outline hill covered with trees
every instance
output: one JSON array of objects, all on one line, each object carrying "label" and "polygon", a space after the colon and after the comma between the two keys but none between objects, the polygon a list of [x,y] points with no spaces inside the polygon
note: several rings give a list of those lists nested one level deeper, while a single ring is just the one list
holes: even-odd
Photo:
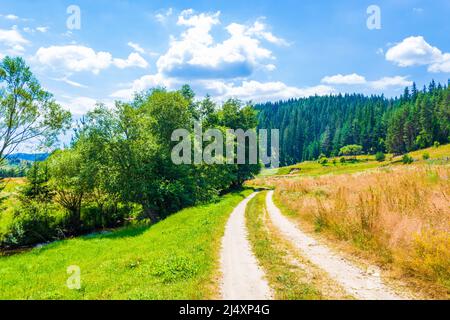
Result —
[{"label": "hill covered with trees", "polygon": [[359,94],[353,94],[313,97],[261,104],[255,107],[259,112],[259,128],[272,129],[280,129],[280,163],[285,166],[306,160],[316,159],[322,154],[329,156],[337,156],[342,147],[348,145],[361,145],[364,153],[389,152],[400,154],[431,146],[435,143],[448,143],[450,139],[450,88],[432,81],[428,86],[419,91],[414,83],[412,88],[406,88],[402,96],[388,99],[383,96],[366,96]]}]

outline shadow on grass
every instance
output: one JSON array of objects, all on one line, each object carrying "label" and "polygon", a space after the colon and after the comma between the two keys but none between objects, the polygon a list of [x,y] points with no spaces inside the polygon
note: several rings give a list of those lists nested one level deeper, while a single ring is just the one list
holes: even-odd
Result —
[{"label": "shadow on grass", "polygon": [[58,240],[51,242],[46,243],[38,244],[32,247],[27,247],[17,248],[5,250],[0,252],[0,258],[12,257],[18,255],[27,253],[32,254],[41,254],[49,250],[57,249],[70,244],[72,240],[85,241],[89,241],[103,239],[112,239],[110,240],[129,238],[137,237],[143,234],[154,225],[144,225],[142,226],[130,226],[108,231],[101,231],[84,235],[80,235],[75,237]]}]

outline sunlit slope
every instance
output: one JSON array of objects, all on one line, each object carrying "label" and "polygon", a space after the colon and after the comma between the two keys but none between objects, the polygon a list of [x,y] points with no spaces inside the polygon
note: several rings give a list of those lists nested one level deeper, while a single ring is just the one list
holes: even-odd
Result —
[{"label": "sunlit slope", "polygon": [[[207,299],[217,295],[217,287],[214,278],[217,273],[217,264],[221,238],[227,218],[234,208],[251,190],[224,196],[218,203],[186,209],[151,227],[126,229],[108,234],[83,237],[54,243],[27,253],[0,258],[0,299]],[[72,265],[79,266],[81,271],[81,290],[71,290],[65,285],[68,278],[67,267]]]},{"label": "sunlit slope", "polygon": [[[320,164],[316,161],[307,161],[290,166],[279,168],[278,170],[274,169],[269,169],[263,170],[260,176],[262,177],[274,175],[298,175],[315,176],[329,174],[352,173],[385,166],[401,164],[402,157],[400,156],[393,157],[391,154],[386,154],[386,161],[380,162],[376,161],[374,155],[361,155],[356,157],[356,161],[351,161],[352,157],[344,157],[348,160],[344,163],[341,162],[341,157],[329,158],[327,165]],[[409,153],[413,158],[416,163],[442,163],[449,162],[450,158],[450,144],[437,147],[432,147],[419,150]],[[425,160],[423,159],[424,154],[429,155],[429,159]]]}]

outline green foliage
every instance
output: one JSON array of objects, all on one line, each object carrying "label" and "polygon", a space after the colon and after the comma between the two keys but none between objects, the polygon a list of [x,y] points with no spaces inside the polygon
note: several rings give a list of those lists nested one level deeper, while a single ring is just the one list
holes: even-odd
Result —
[{"label": "green foliage", "polygon": [[346,163],[346,158],[345,157],[341,157],[340,159],[340,163],[342,164]]},{"label": "green foliage", "polygon": [[318,163],[322,165],[326,165],[328,162],[328,158],[323,154],[321,154],[319,158]]},{"label": "green foliage", "polygon": [[402,159],[402,163],[405,164],[410,164],[414,162],[414,160],[410,155],[406,154],[404,155],[403,155]]},{"label": "green foliage", "polygon": [[87,115],[83,126],[79,131],[79,137],[74,146],[74,150],[80,150],[82,159],[90,169],[90,173],[84,177],[92,179],[83,190],[99,190],[101,193],[116,197],[125,203],[136,203],[141,205],[144,213],[142,217],[156,221],[184,207],[213,200],[217,195],[233,186],[237,186],[260,171],[260,165],[175,165],[171,159],[171,152],[175,144],[171,139],[172,131],[182,128],[193,132],[192,122],[199,117],[205,120],[204,130],[212,127],[237,129],[250,129],[256,127],[256,112],[249,106],[242,107],[240,101],[234,100],[227,101],[219,110],[208,97],[200,103],[193,103],[194,94],[188,86],[184,86],[180,92],[169,92],[162,90],[153,90],[141,95],[131,104],[118,103],[113,111],[101,106]]},{"label": "green foliage", "polygon": [[439,148],[440,144],[438,141],[435,141],[433,145],[435,148]]},{"label": "green foliage", "polygon": [[[195,94],[187,84],[179,91],[168,92],[162,89],[156,89],[136,95],[135,99],[130,103],[117,102],[114,108],[108,108],[100,104],[80,121],[70,148],[53,152],[46,161],[34,165],[29,173],[29,182],[22,192],[27,202],[34,201],[40,204],[55,203],[65,210],[64,226],[66,234],[75,235],[98,228],[113,227],[124,224],[131,218],[147,221],[156,222],[185,207],[217,200],[218,196],[226,191],[240,186],[243,182],[257,174],[261,169],[260,165],[183,164],[177,165],[172,162],[171,152],[177,142],[171,141],[172,133],[177,129],[186,129],[193,135],[193,123],[200,119],[204,121],[203,130],[210,128],[219,128],[224,133],[229,129],[253,130],[257,124],[257,114],[251,105],[243,105],[239,100],[228,100],[219,108],[208,97],[200,102],[194,101]],[[140,212],[136,212],[136,208],[140,208]]]},{"label": "green foliage", "polygon": [[363,147],[359,145],[349,145],[342,147],[339,152],[340,155],[349,156],[354,156],[358,155],[362,153]]},{"label": "green foliage", "polygon": [[70,228],[75,233],[79,231],[81,227],[81,207],[83,198],[87,190],[87,186],[86,182],[91,177],[88,177],[88,171],[80,153],[73,149],[68,149],[63,151],[58,151],[51,155],[47,161],[51,178],[50,179],[49,184],[51,189],[55,194],[55,201],[67,210],[69,215],[68,220]]},{"label": "green foliage", "polygon": [[37,200],[44,203],[49,203],[53,198],[54,194],[50,188],[48,184],[50,177],[49,171],[47,163],[35,162],[29,170],[27,174],[27,178],[28,184],[23,187],[21,193],[27,198],[31,200]]},{"label": "green foliage", "polygon": [[380,162],[384,162],[386,158],[385,154],[382,152],[380,151],[376,153],[375,157],[376,161]]},{"label": "green foliage", "polygon": [[20,145],[33,139],[40,138],[45,145],[50,145],[54,143],[61,130],[69,128],[71,115],[55,102],[51,94],[43,89],[28,67],[23,59],[19,57],[15,58],[5,57],[0,63],[0,162],[3,162],[8,155]]},{"label": "green foliage", "polygon": [[424,152],[422,156],[423,160],[427,160],[430,159],[430,154],[428,152]]},{"label": "green foliage", "polygon": [[55,240],[62,235],[63,224],[57,215],[57,211],[53,205],[45,204],[34,200],[29,201],[23,201],[19,207],[15,210],[12,222],[9,228],[9,232],[0,239],[0,247],[14,247],[23,246]]}]

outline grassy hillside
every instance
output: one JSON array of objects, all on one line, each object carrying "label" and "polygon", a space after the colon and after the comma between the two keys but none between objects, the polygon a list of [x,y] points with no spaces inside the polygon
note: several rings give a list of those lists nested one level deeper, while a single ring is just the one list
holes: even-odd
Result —
[{"label": "grassy hillside", "polygon": [[352,254],[391,270],[394,277],[407,281],[416,291],[435,298],[448,298],[450,294],[450,209],[449,205],[450,193],[450,145],[416,151],[410,154],[415,160],[412,164],[403,164],[400,157],[386,156],[387,161],[377,162],[372,156],[358,156],[355,163],[328,163],[324,165],[314,162],[305,162],[289,167],[280,168],[276,174],[264,174],[247,184],[255,186],[264,186],[275,188],[275,200],[285,214],[296,220],[307,231],[322,236],[333,245],[338,245]]},{"label": "grassy hillside", "polygon": [[[313,176],[317,176],[329,174],[341,174],[358,172],[379,167],[383,167],[393,165],[401,165],[401,156],[394,157],[390,154],[386,154],[386,161],[380,162],[376,161],[374,155],[363,155],[357,156],[355,162],[348,161],[344,163],[340,162],[341,157],[333,158],[328,159],[328,163],[324,165],[320,164],[316,161],[307,161],[294,165],[280,168],[277,170],[275,169],[263,170],[260,177],[265,177],[275,175]],[[450,160],[450,143],[437,148],[433,147],[412,152],[409,156],[412,156],[416,163],[421,163],[444,162]],[[423,159],[423,154],[428,154],[430,159],[426,160]],[[354,157],[346,157],[347,161]]]},{"label": "grassy hillside", "polygon": [[[126,229],[108,234],[88,236],[54,243],[41,248],[36,248],[30,252],[7,257],[0,257],[0,299],[204,299],[214,297],[217,293],[215,278],[217,274],[217,265],[221,238],[227,218],[237,204],[252,191],[244,191],[224,196],[218,203],[186,209],[151,227],[146,227]],[[71,290],[65,285],[69,276],[66,271],[70,265],[79,266],[81,271],[81,282],[82,286],[80,290]]]}]

